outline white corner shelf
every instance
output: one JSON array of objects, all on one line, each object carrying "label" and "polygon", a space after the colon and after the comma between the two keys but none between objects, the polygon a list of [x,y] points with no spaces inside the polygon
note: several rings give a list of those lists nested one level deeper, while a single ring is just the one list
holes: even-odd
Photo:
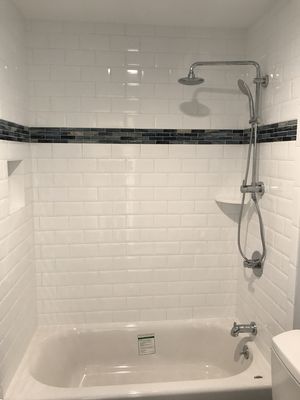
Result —
[{"label": "white corner shelf", "polygon": [[[242,196],[236,196],[238,195],[233,196],[229,196],[220,194],[215,197],[215,200],[218,206],[225,215],[237,222],[240,213],[242,200]],[[247,196],[245,200],[244,210],[248,209],[249,203],[249,197]]]},{"label": "white corner shelf", "polygon": [[24,172],[22,160],[7,160],[8,180],[8,186],[9,194],[8,192],[9,202],[9,214],[12,214],[23,208],[25,205],[25,189]]},{"label": "white corner shelf", "polygon": [[215,200],[216,202],[230,205],[234,205],[238,206],[241,205],[242,197],[243,196],[231,196],[217,195],[215,198]]}]

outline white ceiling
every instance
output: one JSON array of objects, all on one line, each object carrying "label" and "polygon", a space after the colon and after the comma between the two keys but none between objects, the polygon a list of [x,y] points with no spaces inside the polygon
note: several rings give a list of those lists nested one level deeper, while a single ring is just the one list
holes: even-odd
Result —
[{"label": "white ceiling", "polygon": [[280,0],[13,0],[26,18],[34,19],[104,22],[177,26],[213,27],[226,28],[246,28],[250,26]]}]

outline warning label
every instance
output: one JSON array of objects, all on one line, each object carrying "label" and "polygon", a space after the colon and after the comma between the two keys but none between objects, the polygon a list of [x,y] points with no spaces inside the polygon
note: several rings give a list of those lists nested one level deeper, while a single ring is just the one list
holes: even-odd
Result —
[{"label": "warning label", "polygon": [[154,354],[156,353],[155,340],[155,335],[153,334],[145,334],[141,335],[138,335],[138,351],[139,355],[147,355]]}]

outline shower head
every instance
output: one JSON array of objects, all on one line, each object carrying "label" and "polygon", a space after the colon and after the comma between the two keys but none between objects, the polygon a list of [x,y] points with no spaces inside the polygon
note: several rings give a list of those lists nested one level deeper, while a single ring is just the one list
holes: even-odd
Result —
[{"label": "shower head", "polygon": [[196,85],[201,84],[205,81],[203,80],[205,79],[196,77],[193,70],[191,70],[188,75],[189,76],[178,79],[178,81],[180,84],[187,85]]},{"label": "shower head", "polygon": [[246,82],[241,79],[239,79],[238,82],[238,86],[241,92],[248,97],[249,102],[250,116],[250,122],[255,122],[257,118],[256,118],[255,114],[255,110],[253,97],[250,89]]},{"label": "shower head", "polygon": [[245,95],[249,97],[253,97],[252,96],[250,89],[246,83],[241,79],[239,79],[238,82],[238,86],[241,92]]}]

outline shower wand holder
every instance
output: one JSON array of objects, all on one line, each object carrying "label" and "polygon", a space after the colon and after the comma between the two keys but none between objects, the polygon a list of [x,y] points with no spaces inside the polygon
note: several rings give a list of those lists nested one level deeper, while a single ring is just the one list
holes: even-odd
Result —
[{"label": "shower wand holder", "polygon": [[254,185],[247,185],[245,184],[241,185],[240,189],[241,193],[252,193],[250,194],[258,193],[262,196],[265,192],[265,187],[263,182],[258,182]]}]

